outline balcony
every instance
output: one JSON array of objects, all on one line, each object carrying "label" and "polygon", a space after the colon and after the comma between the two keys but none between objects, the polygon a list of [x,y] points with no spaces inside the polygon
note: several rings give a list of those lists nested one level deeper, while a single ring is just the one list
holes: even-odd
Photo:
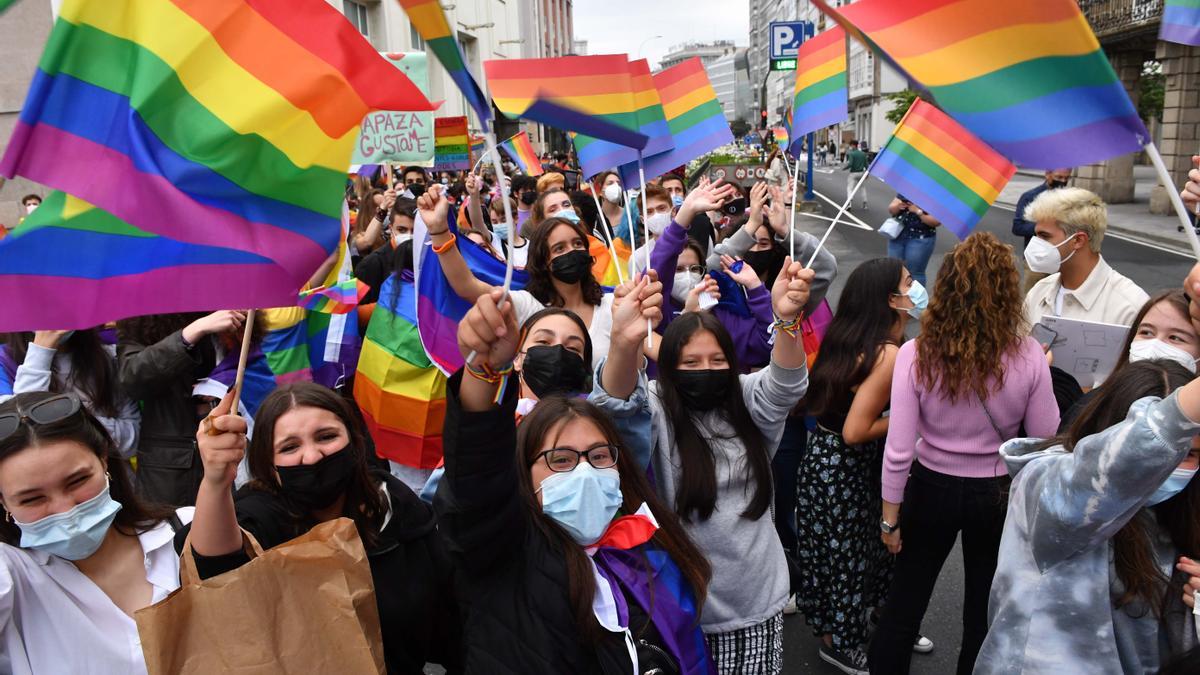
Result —
[{"label": "balcony", "polygon": [[1102,42],[1114,41],[1124,37],[1131,37],[1144,33],[1156,33],[1163,13],[1163,0],[1079,0],[1079,7],[1085,15],[1097,37]]}]

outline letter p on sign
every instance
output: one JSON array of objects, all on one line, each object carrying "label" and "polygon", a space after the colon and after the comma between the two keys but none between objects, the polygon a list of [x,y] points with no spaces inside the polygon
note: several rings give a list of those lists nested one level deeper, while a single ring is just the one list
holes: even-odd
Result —
[{"label": "letter p on sign", "polygon": [[795,57],[798,49],[803,42],[804,22],[772,22],[770,26],[770,59],[775,60]]}]

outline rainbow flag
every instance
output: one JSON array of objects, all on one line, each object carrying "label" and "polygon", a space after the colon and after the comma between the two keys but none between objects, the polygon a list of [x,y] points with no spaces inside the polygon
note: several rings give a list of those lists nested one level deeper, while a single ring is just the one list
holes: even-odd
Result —
[{"label": "rainbow flag", "polygon": [[839,27],[834,27],[804,42],[797,52],[797,67],[793,102],[789,127],[793,146],[788,148],[793,156],[798,156],[801,150],[800,145],[807,134],[842,121],[848,118],[847,68],[845,31]]},{"label": "rainbow flag", "polygon": [[1159,38],[1160,40],[1195,46],[1200,46],[1200,0],[1165,0]]},{"label": "rainbow flag", "polygon": [[468,125],[466,116],[435,118],[434,123],[435,130],[434,163],[433,169],[437,171],[446,170],[467,170],[471,168],[468,140]]},{"label": "rainbow flag", "polygon": [[[186,243],[141,230],[84,201],[54,190],[32,214],[0,241],[0,294],[4,299],[4,311],[0,312],[0,332],[42,329],[84,328],[103,324],[114,319],[146,314],[207,310],[216,307],[249,307],[262,298],[260,292],[245,281],[283,273],[270,258],[233,248]],[[165,290],[188,288],[186,293]]]},{"label": "rainbow flag", "polygon": [[787,127],[783,126],[775,127],[772,130],[774,138],[777,144],[782,148],[788,147],[789,133]]},{"label": "rainbow flag", "polygon": [[[486,61],[484,65],[490,89],[497,108],[510,117],[522,117],[538,98],[548,99],[629,130],[637,130],[639,126],[629,62],[624,55],[596,55],[535,59],[507,59]],[[580,134],[572,138],[584,176],[591,176],[625,162],[636,161],[637,151]]]},{"label": "rainbow flag", "polygon": [[636,115],[639,131],[650,139],[642,150],[644,157],[668,151],[674,147],[674,142],[657,89],[654,84],[652,75],[646,58],[629,62]]},{"label": "rainbow flag", "polygon": [[362,298],[368,292],[369,288],[365,283],[353,278],[349,278],[330,285],[302,291],[298,294],[297,306],[312,311],[327,314],[344,314],[354,309]]},{"label": "rainbow flag", "polygon": [[[414,247],[414,261],[417,295],[416,310],[417,322],[422,344],[431,361],[448,376],[463,366],[463,359],[457,344],[457,325],[474,304],[459,297],[451,287],[441,267],[440,258],[431,251],[422,225],[418,224],[415,240],[425,243]],[[485,283],[498,287],[503,285],[507,265],[468,238],[458,236],[457,245],[474,276]],[[525,270],[515,269],[511,289],[516,290],[523,289],[529,280]],[[452,214],[449,219],[449,226],[457,236],[457,227]]]},{"label": "rainbow flag", "polygon": [[622,147],[641,151],[649,140],[646,135],[606,120],[600,116],[595,116],[585,113],[562,102],[540,97],[520,116],[524,118],[567,131],[574,131],[573,140],[582,137],[595,139]]},{"label": "rainbow flag", "polygon": [[262,312],[267,331],[263,338],[261,348],[268,365],[279,385],[300,381],[313,381],[312,364],[307,341],[307,311],[299,307],[269,309]]},{"label": "rainbow flag", "polygon": [[481,157],[486,151],[486,138],[472,135],[469,142],[470,152],[473,157]]},{"label": "rainbow flag", "polygon": [[961,239],[965,239],[987,211],[1016,171],[1016,167],[933,105],[916,98],[888,141],[876,157],[869,171],[937,218]]},{"label": "rainbow flag", "polygon": [[[347,165],[362,117],[373,108],[430,109],[432,105],[402,73],[385,62],[339,13],[322,0],[214,0],[205,2],[157,0],[66,0],[51,33],[0,166],[0,175],[25,177],[73,195],[140,230],[184,244],[228,249],[275,262],[210,281],[226,289],[235,280],[245,288],[229,296],[214,297],[207,308],[285,305],[335,247]],[[106,293],[90,311],[113,318],[124,312],[115,296]],[[102,266],[92,250],[73,245],[81,259]],[[141,283],[157,286],[156,276],[141,268]],[[147,307],[137,313],[165,310]]]},{"label": "rainbow flag", "polygon": [[[666,173],[734,140],[720,104],[699,58],[693,58],[653,75],[653,80],[660,97],[674,143],[673,150],[644,158],[647,179]],[[623,185],[628,188],[641,186],[637,162],[622,164],[619,170]]]},{"label": "rainbow flag", "polygon": [[[469,105],[473,108],[482,127],[486,130],[493,117],[490,103],[475,78],[469,71],[461,48],[438,0],[397,0],[405,11],[413,27],[428,45],[466,98]],[[408,108],[390,108],[394,110],[408,110]]]},{"label": "rainbow flag", "polygon": [[[624,271],[629,269],[629,260],[632,254],[632,250],[624,239],[614,238],[613,245],[618,258],[613,259],[612,250],[601,240],[593,236],[588,236],[589,252],[594,261],[592,269],[594,276],[602,286],[617,287]],[[618,264],[622,271],[618,274]]]},{"label": "rainbow flag", "polygon": [[523,131],[500,143],[499,147],[507,153],[520,168],[522,172],[529,176],[540,176],[543,172],[543,168],[529,140],[527,132]]},{"label": "rainbow flag", "polygon": [[869,45],[896,62],[909,77],[924,84],[940,108],[989,145],[1019,165],[1035,168],[1086,165],[1139,150],[1151,137],[1074,0],[912,0],[900,3],[892,0],[864,0],[834,10],[826,0],[813,0],[813,4],[840,24],[866,36]]},{"label": "rainbow flag", "polygon": [[442,432],[445,411],[446,375],[433,364],[425,353],[417,326],[417,294],[413,283],[400,280],[399,275],[392,275],[383,284],[366,333],[354,383],[354,396],[376,447],[376,455],[406,466],[427,469],[435,468],[442,459]]}]

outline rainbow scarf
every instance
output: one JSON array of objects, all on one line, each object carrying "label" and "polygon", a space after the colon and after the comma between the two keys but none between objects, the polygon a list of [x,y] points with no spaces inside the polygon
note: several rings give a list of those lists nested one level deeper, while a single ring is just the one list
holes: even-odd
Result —
[{"label": "rainbow scarf", "polygon": [[939,107],[977,137],[1020,166],[1039,168],[1086,165],[1139,150],[1151,138],[1075,0],[910,0],[864,0],[835,10],[826,0],[813,0],[813,4],[853,34],[865,36],[868,46],[898,65],[910,78],[925,85]]},{"label": "rainbow scarf", "polygon": [[1012,164],[932,105],[917,98],[873,162],[870,172],[937,218],[961,239],[965,239],[990,207],[1016,170]]},{"label": "rainbow scarf", "polygon": [[1162,21],[1158,39],[1193,46],[1200,46],[1200,0],[1167,0],[1164,4]]},{"label": "rainbow scarf", "polygon": [[[387,64],[338,11],[322,0],[135,0],[66,0],[50,35],[0,167],[0,175],[19,175],[74,195],[141,230],[187,244],[231,249],[275,262],[244,275],[221,275],[254,290],[259,306],[285,306],[337,244],[337,221],[350,154],[362,117],[373,109],[429,110],[433,106],[401,72]],[[152,287],[161,285],[152,274],[137,281]]]},{"label": "rainbow scarf", "polygon": [[[666,173],[695,159],[722,145],[733,142],[733,137],[718,99],[699,58],[693,58],[651,76],[658,92],[674,144],[673,150],[643,158],[647,179]],[[637,162],[622,164],[619,169],[623,185],[627,187],[641,186]]]},{"label": "rainbow scarf", "polygon": [[[486,129],[492,118],[491,107],[486,96],[469,70],[462,51],[438,0],[397,0],[406,13],[413,27],[432,50],[474,110],[481,125]],[[410,108],[390,108],[394,110],[407,110]]]},{"label": "rainbow scarf", "polygon": [[500,143],[499,147],[507,153],[520,168],[523,173],[529,176],[540,176],[543,172],[543,168],[530,142],[527,132],[523,131]]},{"label": "rainbow scarf", "polygon": [[838,26],[808,40],[798,49],[795,88],[789,130],[793,145],[788,148],[793,156],[799,156],[802,139],[809,133],[840,122],[848,118],[848,99],[845,31]]}]

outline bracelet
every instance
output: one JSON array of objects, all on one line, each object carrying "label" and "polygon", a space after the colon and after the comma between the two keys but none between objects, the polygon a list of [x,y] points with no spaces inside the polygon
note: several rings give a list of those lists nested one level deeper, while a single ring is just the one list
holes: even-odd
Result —
[{"label": "bracelet", "polygon": [[514,369],[512,364],[498,370],[486,364],[478,368],[467,362],[465,369],[469,375],[488,384],[499,385],[492,403],[499,403],[504,397]]},{"label": "bracelet", "polygon": [[788,320],[776,317],[773,326],[776,332],[781,331],[789,335],[794,339],[799,335],[802,325],[802,315],[797,315],[794,319]]},{"label": "bracelet", "polygon": [[386,222],[388,213],[388,209],[379,208],[375,215],[375,219],[382,222]]},{"label": "bracelet", "polygon": [[448,251],[456,245],[456,235],[452,234],[449,240],[440,246],[433,246],[432,249],[436,254],[441,255]]},{"label": "bracelet", "polygon": [[431,237],[434,236],[439,236],[445,234],[450,231],[448,227],[447,228],[441,231],[437,232],[428,231],[428,233]]}]

